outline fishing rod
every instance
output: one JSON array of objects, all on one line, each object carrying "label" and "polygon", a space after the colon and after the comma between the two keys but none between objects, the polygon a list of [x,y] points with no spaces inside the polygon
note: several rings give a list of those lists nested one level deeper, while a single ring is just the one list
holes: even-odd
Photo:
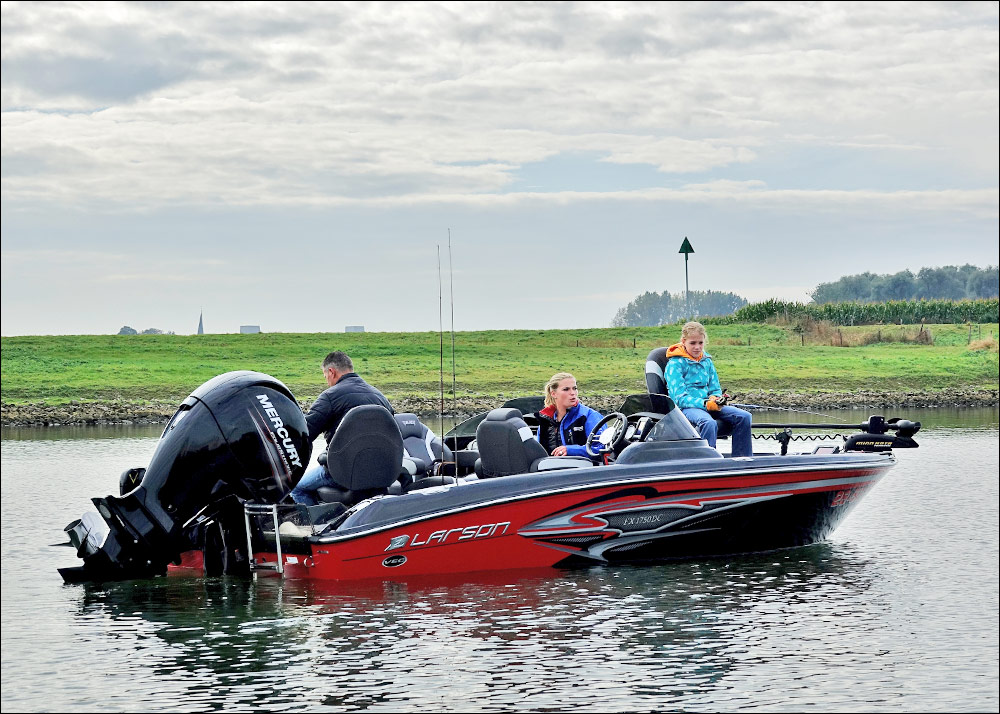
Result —
[{"label": "fishing rod", "polygon": [[788,408],[751,404],[747,404],[731,402],[726,402],[731,406],[747,410],[768,410],[783,411],[807,414],[832,419],[836,419],[836,417],[812,411]]},{"label": "fishing rod", "polygon": [[[454,312],[454,295],[453,268],[451,236],[450,228],[448,228],[448,244],[449,266],[450,290],[452,358],[452,376],[453,418],[457,413],[457,387],[456,366],[455,343]],[[458,451],[458,436],[456,432],[453,438],[453,457],[455,460],[456,478],[458,474],[457,465],[457,456],[454,452]],[[442,433],[442,444],[444,444],[444,433]],[[442,449],[442,462],[444,455]]]},{"label": "fishing rod", "polygon": [[443,359],[443,305],[441,269],[441,258],[440,243],[437,247],[438,276],[439,290],[439,346],[440,364],[439,368],[440,382],[440,398],[439,421],[441,431],[443,436],[444,430],[444,382]]},{"label": "fishing rod", "polygon": [[737,408],[748,410],[768,410],[785,411],[806,414],[823,417],[829,419],[836,419],[836,417],[816,412],[806,410],[751,404],[736,403],[731,401],[724,387],[722,390],[722,400],[718,402],[721,407],[727,404]]},{"label": "fishing rod", "polygon": [[[830,419],[836,419],[836,417],[812,411],[752,404],[736,403],[729,400],[728,395],[723,392],[724,399],[717,400],[718,406],[725,406],[727,405],[748,410],[772,410],[793,412],[819,416]],[[836,425],[824,425],[828,428],[842,427],[849,424],[844,422]],[[774,426],[770,424],[763,424],[759,426],[765,427]],[[811,424],[800,424],[799,426],[814,426]],[[668,396],[658,394],[654,396]],[[756,423],[752,426],[757,427]]]}]

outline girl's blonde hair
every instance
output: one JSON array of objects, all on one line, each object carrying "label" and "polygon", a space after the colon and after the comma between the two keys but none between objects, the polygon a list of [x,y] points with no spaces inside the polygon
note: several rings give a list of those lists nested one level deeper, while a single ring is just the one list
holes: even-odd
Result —
[{"label": "girl's blonde hair", "polygon": [[553,375],[547,382],[544,388],[544,404],[546,407],[554,405],[554,400],[551,393],[555,390],[559,383],[565,379],[570,378],[575,379],[574,375],[564,372]]},{"label": "girl's blonde hair", "polygon": [[697,335],[702,336],[707,343],[707,334],[704,326],[700,322],[690,321],[682,326],[681,341],[683,341]]}]

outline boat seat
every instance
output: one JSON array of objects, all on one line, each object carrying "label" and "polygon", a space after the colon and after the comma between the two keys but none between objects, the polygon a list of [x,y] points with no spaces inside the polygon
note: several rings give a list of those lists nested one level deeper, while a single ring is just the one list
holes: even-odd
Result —
[{"label": "boat seat", "polygon": [[327,450],[326,469],[335,483],[333,487],[320,487],[317,491],[318,500],[325,503],[338,502],[348,506],[370,497],[387,493],[389,488],[400,476],[403,447],[402,436],[393,415],[386,409],[378,405],[363,405],[351,409],[344,417],[333,436]]},{"label": "boat seat", "polygon": [[408,457],[415,464],[415,471],[412,475],[414,480],[418,480],[433,475],[440,469],[435,466],[445,462],[453,461],[452,452],[433,431],[423,424],[414,413],[401,413],[394,416],[396,423],[400,430],[403,441],[404,457]]},{"label": "boat seat", "polygon": [[[653,411],[661,414],[665,414],[675,407],[668,399],[668,391],[664,376],[667,359],[667,347],[660,347],[654,349],[648,354],[645,367],[645,380]],[[728,438],[732,430],[732,426],[722,421],[718,426],[717,438],[722,439]]]},{"label": "boat seat", "polygon": [[422,489],[458,483],[460,480],[457,476],[439,475],[428,475],[416,480],[402,476],[395,483],[391,484],[387,491],[388,495],[401,495]]},{"label": "boat seat", "polygon": [[584,468],[596,466],[590,458],[579,456],[549,456],[540,460],[534,464],[531,470],[539,472],[565,469],[572,468]]},{"label": "boat seat", "polygon": [[664,376],[667,359],[667,347],[659,347],[651,351],[647,357],[645,367],[645,379],[648,393],[650,397],[652,409],[655,413],[666,414],[672,407],[666,399],[668,392]]},{"label": "boat seat", "polygon": [[480,456],[478,450],[467,448],[453,451],[452,453],[455,460],[458,475],[466,475],[474,473],[475,463],[479,460]]},{"label": "boat seat", "polygon": [[529,472],[537,469],[540,462],[552,458],[535,438],[517,408],[499,408],[490,411],[486,418],[477,426],[476,440],[480,457],[476,464],[475,471],[480,478],[491,478]]}]

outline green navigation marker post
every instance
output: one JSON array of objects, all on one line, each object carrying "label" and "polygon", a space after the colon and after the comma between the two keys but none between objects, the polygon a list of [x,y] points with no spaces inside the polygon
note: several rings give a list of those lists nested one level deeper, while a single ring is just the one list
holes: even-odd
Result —
[{"label": "green navigation marker post", "polygon": [[686,309],[689,321],[692,318],[690,309],[688,275],[688,256],[695,252],[687,237],[685,237],[681,246],[678,252],[684,254],[685,262],[685,281],[686,293],[685,291]]}]

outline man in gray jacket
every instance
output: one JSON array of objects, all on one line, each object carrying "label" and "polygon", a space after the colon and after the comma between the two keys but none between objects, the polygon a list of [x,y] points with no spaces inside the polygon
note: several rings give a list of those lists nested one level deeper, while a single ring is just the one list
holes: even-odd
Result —
[{"label": "man in gray jacket", "polygon": [[[337,428],[348,411],[355,407],[365,405],[379,405],[394,413],[392,406],[382,393],[370,385],[354,372],[353,362],[347,354],[341,351],[335,351],[328,354],[322,364],[324,376],[329,386],[317,399],[305,415],[310,439],[314,439],[323,432],[328,446]],[[291,493],[294,502],[312,505],[318,503],[316,492],[320,487],[335,485],[324,465],[320,464],[306,471]]]}]

